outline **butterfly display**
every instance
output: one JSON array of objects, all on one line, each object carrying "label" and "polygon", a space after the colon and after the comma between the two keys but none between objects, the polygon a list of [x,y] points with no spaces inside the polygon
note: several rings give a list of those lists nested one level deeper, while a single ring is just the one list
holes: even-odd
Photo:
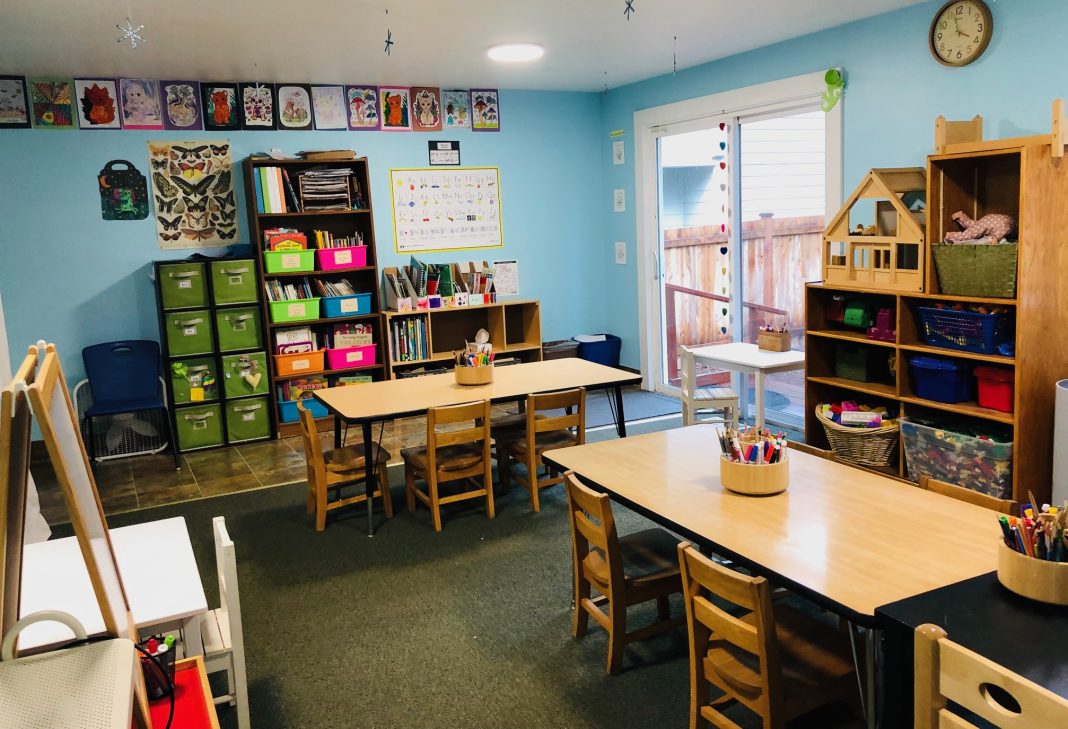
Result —
[{"label": "butterfly display", "polygon": [[156,189],[164,198],[171,198],[179,195],[179,191],[176,186],[170,183],[165,175],[159,172],[153,172],[153,182]]},{"label": "butterfly display", "polygon": [[227,189],[231,191],[230,196],[231,200],[230,204],[233,204],[232,188],[231,184],[232,176],[230,171],[226,170],[218,174],[218,180],[212,191],[216,194],[223,194]]},{"label": "butterfly display", "polygon": [[196,183],[191,183],[180,177],[172,177],[172,181],[179,187],[186,196],[195,196],[200,197],[208,194],[208,188],[215,179],[215,175],[207,175]]},{"label": "butterfly display", "polygon": [[168,221],[168,220],[162,216],[158,216],[158,221],[164,230],[177,230],[183,216],[180,215]]},{"label": "butterfly display", "polygon": [[222,220],[229,223],[233,222],[236,215],[236,209],[228,211],[222,210],[219,215]]},{"label": "butterfly display", "polygon": [[217,234],[220,238],[227,239],[233,239],[236,234],[236,228],[228,230],[217,229]]},{"label": "butterfly display", "polygon": [[161,248],[196,248],[226,245],[237,237],[235,200],[229,141],[213,141],[152,142],[148,144],[152,169],[152,181],[157,213],[157,237]]},{"label": "butterfly display", "polygon": [[236,205],[233,191],[232,190],[224,196],[216,196],[215,199],[221,207],[235,207]]},{"label": "butterfly display", "polygon": [[171,213],[176,212],[175,207],[179,201],[177,198],[173,199],[166,199],[158,195],[154,195],[155,198],[157,213]]},{"label": "butterfly display", "polygon": [[217,145],[213,144],[209,145],[211,149],[212,154],[216,156],[228,156],[229,154],[230,145],[228,144]]},{"label": "butterfly display", "polygon": [[200,229],[186,228],[181,229],[184,236],[193,240],[205,240],[214,236],[217,231],[213,226]]},{"label": "butterfly display", "polygon": [[187,225],[205,227],[208,225],[208,212],[199,213],[187,212],[185,215]]},{"label": "butterfly display", "polygon": [[205,197],[195,200],[191,198],[186,201],[187,212],[192,213],[201,213],[207,211],[209,198]]},{"label": "butterfly display", "polygon": [[179,233],[159,233],[160,238],[165,241],[175,241],[179,239],[182,235],[179,231]]}]

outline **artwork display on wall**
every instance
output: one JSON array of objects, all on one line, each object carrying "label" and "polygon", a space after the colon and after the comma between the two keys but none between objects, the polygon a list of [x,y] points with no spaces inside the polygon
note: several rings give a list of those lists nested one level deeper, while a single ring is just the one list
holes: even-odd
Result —
[{"label": "artwork display on wall", "polygon": [[445,170],[440,168],[392,169],[390,173],[393,204],[395,248],[398,253],[503,247],[499,174],[499,169],[494,167],[470,167]]},{"label": "artwork display on wall", "polygon": [[237,230],[235,197],[232,182],[232,163],[229,141],[148,142],[152,171],[152,180],[159,245],[161,249],[175,249],[225,246],[235,242]]},{"label": "artwork display on wall", "polygon": [[198,81],[176,80],[165,80],[160,82],[160,86],[163,105],[163,120],[165,129],[185,131],[202,129],[202,123],[200,101],[200,85]]},{"label": "artwork display on wall", "polygon": [[119,96],[121,112],[122,126],[126,129],[147,129],[158,130],[163,128],[159,88],[158,82],[154,80],[127,78],[122,78],[119,82]]},{"label": "artwork display on wall", "polygon": [[44,129],[75,130],[74,93],[73,80],[69,78],[47,77],[31,79],[29,83],[29,89],[32,118],[34,128]]},{"label": "artwork display on wall", "polygon": [[30,128],[30,116],[25,77],[19,76],[0,76],[0,128]]},{"label": "artwork display on wall", "polygon": [[310,86],[306,84],[279,84],[277,88],[278,120],[278,128],[290,130],[307,130],[312,129],[312,105],[310,93]]},{"label": "artwork display on wall", "polygon": [[442,121],[440,95],[440,90],[435,87],[413,87],[411,91],[412,117],[413,130],[419,132],[436,132],[442,130]]},{"label": "artwork display on wall", "polygon": [[500,132],[499,97],[497,89],[473,89],[470,91],[471,107],[473,113],[472,130],[478,132]]},{"label": "artwork display on wall", "polygon": [[380,106],[382,113],[382,129],[392,131],[412,131],[410,100],[410,89],[405,87],[379,87]]},{"label": "artwork display on wall", "polygon": [[468,90],[446,90],[442,92],[441,100],[443,112],[443,121],[446,129],[470,129],[471,124],[470,115],[470,96]]},{"label": "artwork display on wall", "polygon": [[201,91],[204,126],[204,130],[218,131],[234,130],[240,128],[240,112],[238,106],[238,87],[236,83],[226,82],[202,82]]},{"label": "artwork display on wall", "polygon": [[101,211],[103,220],[141,220],[148,216],[148,199],[147,184],[144,176],[131,162],[124,160],[112,160],[105,165],[98,175],[98,184],[101,200]]},{"label": "artwork display on wall", "polygon": [[379,130],[380,124],[378,86],[345,86],[348,114],[348,129],[353,130]]},{"label": "artwork display on wall", "polygon": [[121,128],[117,104],[117,87],[114,79],[94,79],[75,79],[75,90],[79,112],[78,120],[80,129],[117,129]]},{"label": "artwork display on wall", "polygon": [[248,130],[272,130],[276,128],[275,102],[274,96],[275,92],[274,85],[256,82],[247,82],[239,84],[242,128]]},{"label": "artwork display on wall", "polygon": [[347,105],[345,91],[343,85],[316,85],[311,87],[312,102],[315,128],[319,130],[347,130]]}]

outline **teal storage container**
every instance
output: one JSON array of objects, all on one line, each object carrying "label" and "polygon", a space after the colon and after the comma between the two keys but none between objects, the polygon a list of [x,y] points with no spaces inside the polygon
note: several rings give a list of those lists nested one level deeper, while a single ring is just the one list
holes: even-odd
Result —
[{"label": "teal storage container", "polygon": [[211,263],[212,296],[215,304],[220,305],[243,303],[254,303],[258,301],[256,280],[255,263],[252,259],[231,260],[215,261]]},{"label": "teal storage container", "polygon": [[[296,400],[282,400],[278,402],[279,408],[279,417],[281,422],[287,423],[299,422],[299,413]],[[313,416],[317,419],[327,417],[331,414],[320,401],[310,396],[304,399],[305,408],[312,412]]]},{"label": "teal storage container", "polygon": [[331,318],[366,315],[371,313],[371,293],[359,293],[353,295],[334,297],[325,297],[321,299],[322,317]]},{"label": "teal storage container", "polygon": [[270,423],[268,407],[268,401],[266,397],[259,397],[236,400],[225,403],[225,414],[227,429],[227,443],[233,443],[268,438],[270,434]]},{"label": "teal storage container", "polygon": [[203,263],[177,263],[160,265],[158,269],[160,281],[158,283],[160,287],[162,303],[165,310],[183,308],[205,307],[209,304],[205,267]]},{"label": "teal storage container", "polygon": [[175,409],[176,429],[179,449],[185,451],[223,445],[223,433],[222,412],[220,404],[209,405],[184,407]]},{"label": "teal storage container", "polygon": [[215,310],[215,325],[218,332],[219,351],[223,352],[259,348],[263,347],[262,324],[260,312],[258,307],[240,307]]},{"label": "teal storage container", "polygon": [[210,310],[193,310],[180,312],[170,312],[165,314],[164,321],[169,354],[173,356],[183,356],[212,353],[214,349],[212,319]]},{"label": "teal storage container", "polygon": [[179,405],[195,402],[213,401],[219,398],[219,380],[216,360],[212,357],[185,359],[172,361],[170,365],[170,372],[174,404]]},{"label": "teal storage container", "polygon": [[236,398],[262,394],[266,394],[269,390],[269,378],[267,370],[266,352],[260,352],[235,355],[225,355],[221,357],[223,389],[226,398]]}]

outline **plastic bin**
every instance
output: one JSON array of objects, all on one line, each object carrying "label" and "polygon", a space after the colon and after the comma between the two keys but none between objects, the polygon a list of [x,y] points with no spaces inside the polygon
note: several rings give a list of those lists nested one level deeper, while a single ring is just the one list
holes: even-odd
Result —
[{"label": "plastic bin", "polygon": [[214,261],[210,265],[211,269],[212,289],[213,301],[217,305],[244,303],[254,303],[258,302],[255,267],[255,262],[250,259]]},{"label": "plastic bin", "polygon": [[204,263],[177,263],[159,266],[159,284],[163,308],[170,309],[199,307],[208,306],[208,294]]},{"label": "plastic bin", "polygon": [[1013,444],[1009,431],[991,427],[989,433],[977,434],[966,425],[949,420],[944,422],[926,421],[913,421],[902,419],[900,423],[910,480],[917,482],[924,476],[959,485],[1000,498],[1010,498],[1012,488]]},{"label": "plastic bin", "polygon": [[281,377],[292,375],[300,375],[321,373],[324,368],[324,350],[293,354],[273,355],[275,366],[276,376]]},{"label": "plastic bin", "polygon": [[315,265],[315,250],[297,250],[295,251],[268,251],[264,253],[265,268],[267,274],[284,273],[313,272]]},{"label": "plastic bin", "polygon": [[319,270],[326,271],[333,271],[365,267],[367,263],[367,246],[361,246],[321,249],[315,250]]},{"label": "plastic bin", "polygon": [[1014,406],[1014,370],[987,366],[979,366],[974,369],[978,392],[977,399],[979,406],[1009,413],[1013,412]]},{"label": "plastic bin", "polygon": [[164,317],[169,356],[182,356],[211,353],[214,349],[212,317],[209,310],[195,310],[191,311],[169,313]]},{"label": "plastic bin", "polygon": [[233,443],[266,438],[270,436],[270,421],[266,397],[255,397],[225,402],[225,416],[227,428],[227,443]]},{"label": "plastic bin", "polygon": [[177,438],[180,450],[184,451],[222,445],[223,439],[221,408],[219,404],[202,406],[193,406],[175,409],[175,419],[177,426]]},{"label": "plastic bin", "polygon": [[269,380],[267,372],[267,366],[266,353],[261,351],[246,354],[226,355],[221,358],[222,365],[221,369],[225,396],[229,398],[235,398],[260,394],[266,394],[269,390]]},{"label": "plastic bin", "polygon": [[585,360],[611,367],[619,367],[621,344],[621,338],[611,334],[604,334],[605,340],[592,342],[578,342],[578,357]]},{"label": "plastic bin", "polygon": [[975,312],[927,307],[917,307],[920,318],[920,333],[925,343],[936,346],[984,354],[996,354],[1000,345],[1013,340],[1013,329],[1007,314],[984,314]]},{"label": "plastic bin", "polygon": [[836,342],[835,375],[840,378],[863,382],[873,382],[889,379],[890,374],[888,360],[889,352],[886,348],[869,346],[847,342]]},{"label": "plastic bin", "polygon": [[920,398],[945,403],[956,403],[972,400],[971,366],[964,363],[935,357],[917,356],[910,359],[910,366],[913,374],[915,394]]},{"label": "plastic bin", "polygon": [[337,370],[374,365],[377,361],[377,345],[372,344],[350,347],[329,349],[325,350],[327,369]]},{"label": "plastic bin", "polygon": [[272,323],[280,323],[309,321],[319,318],[319,298],[315,298],[272,302],[269,303],[270,319]]},{"label": "plastic bin", "polygon": [[359,293],[354,295],[334,297],[325,297],[321,299],[321,312],[323,318],[330,318],[366,315],[371,313],[371,293]]},{"label": "plastic bin", "polygon": [[263,344],[261,316],[260,311],[257,307],[231,308],[215,310],[215,323],[218,334],[219,350],[224,352],[237,350],[261,348]]},{"label": "plastic bin", "polygon": [[[211,357],[172,361],[172,368],[170,372],[174,404],[179,405],[199,402],[212,401],[218,399],[218,374],[215,359]],[[185,365],[185,374],[181,375],[175,374],[173,365]]]},{"label": "plastic bin", "polygon": [[[299,421],[299,413],[297,407],[297,401],[289,401],[283,400],[278,402],[279,408],[279,418],[282,423],[292,423]],[[313,397],[308,396],[303,401],[305,406],[317,419],[329,416],[329,412],[324,405]]]}]

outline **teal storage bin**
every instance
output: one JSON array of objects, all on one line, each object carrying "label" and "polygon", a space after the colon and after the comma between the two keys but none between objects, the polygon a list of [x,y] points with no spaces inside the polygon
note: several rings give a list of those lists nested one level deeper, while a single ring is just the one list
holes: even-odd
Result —
[{"label": "teal storage bin", "polygon": [[259,307],[223,308],[215,312],[215,325],[218,332],[219,351],[223,352],[259,348],[263,347],[262,325]]},{"label": "teal storage bin", "polygon": [[[296,401],[284,401],[279,401],[279,418],[282,423],[291,423],[298,422],[299,416]],[[304,398],[305,408],[312,412],[316,419],[329,416],[329,412],[323,404],[313,397],[309,397]]]},{"label": "teal storage bin", "polygon": [[223,433],[222,412],[220,404],[211,405],[182,407],[175,410],[176,429],[179,449],[185,451],[223,445]]},{"label": "teal storage bin", "polygon": [[268,408],[268,401],[266,397],[260,397],[236,400],[225,403],[225,415],[227,431],[227,443],[234,443],[267,438],[270,436],[270,422]]},{"label": "teal storage bin", "polygon": [[158,269],[162,303],[165,310],[183,308],[205,307],[209,304],[205,267],[203,263],[176,263],[160,265]]},{"label": "teal storage bin", "polygon": [[297,250],[295,251],[269,251],[264,253],[265,269],[268,274],[285,273],[310,272],[315,269],[315,250]]},{"label": "teal storage bin", "polygon": [[326,318],[345,317],[371,314],[371,293],[360,293],[354,295],[334,297],[325,297],[321,299],[322,316]]},{"label": "teal storage bin", "polygon": [[215,304],[220,305],[243,303],[254,303],[258,301],[256,280],[255,263],[252,259],[231,260],[215,261],[211,263],[212,296]]},{"label": "teal storage bin", "polygon": [[236,398],[254,395],[266,394],[269,390],[269,376],[267,370],[266,352],[260,352],[221,356],[223,389],[226,398]]},{"label": "teal storage bin", "polygon": [[[219,396],[219,383],[218,370],[215,359],[211,357],[176,360],[171,362],[171,369],[170,373],[174,404],[178,405],[217,400]],[[193,392],[200,391],[199,399],[194,399]],[[176,373],[177,368],[182,374]]]},{"label": "teal storage bin", "polygon": [[193,310],[189,311],[167,313],[164,318],[165,322],[168,351],[171,356],[182,356],[211,353],[214,349],[213,338],[213,328],[210,310]]}]

